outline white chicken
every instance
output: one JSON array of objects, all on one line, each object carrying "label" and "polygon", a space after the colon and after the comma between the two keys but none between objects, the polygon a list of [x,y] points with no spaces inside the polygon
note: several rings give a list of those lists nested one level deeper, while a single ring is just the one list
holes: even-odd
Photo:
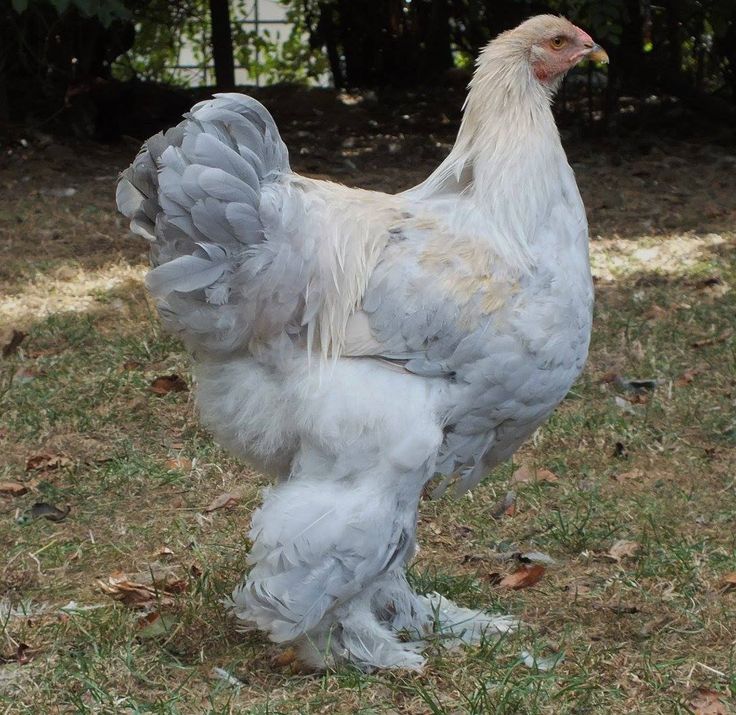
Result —
[{"label": "white chicken", "polygon": [[235,615],[279,643],[294,643],[304,661],[317,667],[348,661],[363,669],[423,666],[422,636],[434,628],[466,642],[514,628],[515,620],[460,608],[437,594],[417,595],[406,580],[405,569],[414,554],[418,504],[426,482],[441,474],[440,494],[452,479],[460,491],[471,489],[498,463],[508,458],[552,412],[583,368],[588,349],[593,302],[585,211],[549,106],[564,73],[585,58],[608,60],[589,35],[563,18],[540,15],[497,37],[479,56],[454,149],[424,183],[395,196],[295,175],[272,117],[258,101],[240,94],[223,94],[195,106],[181,124],[148,140],[118,183],[117,204],[135,232],[150,240],[153,267],[146,282],[167,328],[181,337],[192,354],[201,418],[224,446],[277,478],[252,520],[250,570],[232,597]]}]

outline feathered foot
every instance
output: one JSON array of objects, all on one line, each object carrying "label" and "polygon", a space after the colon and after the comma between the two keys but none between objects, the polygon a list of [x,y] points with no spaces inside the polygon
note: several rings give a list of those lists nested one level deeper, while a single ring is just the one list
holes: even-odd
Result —
[{"label": "feathered foot", "polygon": [[477,644],[485,637],[508,633],[518,628],[518,620],[513,617],[490,614],[484,610],[463,608],[438,593],[418,595],[410,587],[403,572],[396,571],[385,578],[374,594],[372,607],[379,620],[395,631],[404,632],[410,637],[420,640],[432,636],[444,639],[448,645]]},{"label": "feathered foot", "polygon": [[370,672],[377,669],[405,669],[419,671],[423,668],[426,659],[420,654],[426,644],[420,641],[402,642],[397,633],[378,621],[370,607],[370,596],[363,596],[336,610],[331,625],[316,629],[300,638],[297,644],[298,654],[302,662],[317,669],[333,668],[340,665],[349,664],[365,672]]},{"label": "feathered foot", "polygon": [[442,638],[446,645],[452,646],[461,645],[476,645],[486,638],[503,635],[517,630],[520,622],[515,617],[492,614],[482,610],[465,608],[458,605],[435,592],[424,596],[418,596],[418,601],[433,615],[434,633]]}]

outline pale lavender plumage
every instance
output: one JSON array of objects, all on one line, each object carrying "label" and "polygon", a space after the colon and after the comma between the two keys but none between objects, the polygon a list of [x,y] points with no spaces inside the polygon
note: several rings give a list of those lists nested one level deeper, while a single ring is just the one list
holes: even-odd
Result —
[{"label": "pale lavender plumage", "polygon": [[249,574],[233,596],[235,614],[279,642],[296,642],[304,659],[315,665],[349,660],[361,667],[421,667],[421,643],[400,642],[395,632],[407,628],[420,638],[439,616],[442,628],[467,641],[513,628],[513,620],[464,610],[436,595],[415,595],[406,582],[403,569],[414,553],[418,501],[425,484],[436,474],[445,475],[438,493],[454,478],[460,490],[472,488],[494,466],[511,455],[560,402],[584,365],[591,326],[592,288],[587,256],[587,225],[581,200],[548,106],[553,88],[535,79],[539,37],[578,29],[559,18],[535,18],[490,44],[479,61],[458,140],[447,160],[421,185],[395,197],[300,177],[289,170],[287,151],[269,114],[254,98],[228,93],[197,105],[179,126],[150,139],[118,184],[117,202],[133,230],[151,240],[153,268],[146,281],[167,327],[180,336],[193,354],[202,419],[224,445],[279,478],[253,519]]}]

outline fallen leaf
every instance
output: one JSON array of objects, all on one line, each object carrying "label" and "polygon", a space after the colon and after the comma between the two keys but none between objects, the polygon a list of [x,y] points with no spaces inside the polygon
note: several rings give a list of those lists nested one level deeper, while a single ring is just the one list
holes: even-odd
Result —
[{"label": "fallen leaf", "polygon": [[677,387],[683,387],[689,385],[695,378],[699,371],[696,368],[691,370],[687,370],[675,379],[674,384]]},{"label": "fallen leaf", "polygon": [[668,315],[668,311],[657,304],[653,304],[643,315],[644,319],[647,320],[655,321],[666,318]]},{"label": "fallen leaf", "polygon": [[140,369],[144,366],[139,361],[131,360],[127,360],[122,363],[121,369],[124,371],[131,371]]},{"label": "fallen leaf", "polygon": [[27,493],[28,489],[24,484],[17,482],[0,482],[0,494],[14,496],[21,496]]},{"label": "fallen leaf", "polygon": [[616,386],[621,390],[637,394],[654,391],[659,383],[658,379],[647,379],[625,378],[619,375],[617,375],[613,381]]},{"label": "fallen leaf", "polygon": [[718,692],[704,688],[700,688],[692,694],[689,704],[693,711],[694,715],[729,715],[729,711]]},{"label": "fallen leaf", "polygon": [[49,471],[64,468],[72,465],[72,460],[65,455],[61,454],[43,453],[33,455],[26,460],[26,471]]},{"label": "fallen leaf", "polygon": [[672,616],[666,615],[655,619],[645,624],[639,631],[639,636],[643,638],[648,638],[650,637],[672,622]]},{"label": "fallen leaf", "polygon": [[596,586],[595,580],[585,577],[580,577],[565,585],[563,589],[565,591],[574,594],[574,598],[581,596],[590,594]]},{"label": "fallen leaf", "polygon": [[719,587],[721,589],[724,591],[729,591],[736,590],[736,572],[732,572],[727,574],[721,579]]},{"label": "fallen leaf", "polygon": [[546,469],[536,469],[522,464],[513,474],[510,481],[511,484],[540,482],[555,483],[559,481],[558,477],[552,472]]},{"label": "fallen leaf", "polygon": [[147,640],[170,636],[178,623],[176,616],[172,614],[162,614],[158,612],[152,612],[142,617],[138,622],[139,631],[137,637],[142,640]]},{"label": "fallen leaf", "polygon": [[473,536],[473,530],[471,527],[464,525],[455,525],[455,535],[459,538],[467,538]]},{"label": "fallen leaf", "polygon": [[536,481],[540,482],[555,483],[559,481],[558,477],[554,473],[547,469],[541,469],[536,472]]},{"label": "fallen leaf", "polygon": [[515,590],[531,587],[540,581],[545,572],[544,566],[537,564],[523,566],[513,573],[508,575],[501,580],[499,585],[504,588],[509,588]]},{"label": "fallen leaf", "polygon": [[171,374],[171,375],[155,377],[150,386],[150,390],[155,394],[160,395],[164,395],[173,392],[184,392],[188,391],[188,387],[185,381],[177,374]]},{"label": "fallen leaf", "polygon": [[26,524],[39,518],[44,518],[50,521],[57,522],[64,521],[71,511],[71,507],[67,506],[66,510],[62,510],[51,504],[44,502],[38,502],[16,519],[16,522],[20,524]]},{"label": "fallen leaf", "polygon": [[207,513],[224,508],[231,508],[239,503],[244,495],[243,490],[238,489],[231,492],[224,493],[215,498],[203,511]]},{"label": "fallen leaf", "polygon": [[484,579],[488,581],[492,586],[499,585],[504,577],[502,574],[496,571],[491,571],[482,575]]},{"label": "fallen leaf", "polygon": [[713,337],[700,339],[690,343],[691,347],[696,349],[725,342],[732,337],[734,333],[734,329],[727,329],[717,336]]},{"label": "fallen leaf", "polygon": [[500,519],[503,515],[513,516],[515,512],[516,492],[514,491],[510,491],[491,509],[490,516],[495,519]]},{"label": "fallen leaf", "polygon": [[2,349],[2,354],[3,358],[7,358],[16,353],[20,345],[27,336],[27,333],[13,329],[11,338],[8,343],[5,344]]},{"label": "fallen leaf", "polygon": [[713,301],[726,295],[730,290],[730,286],[719,277],[715,277],[706,279],[697,286],[701,291],[702,294],[707,298],[709,302]]},{"label": "fallen leaf", "polygon": [[627,472],[619,473],[613,476],[614,480],[620,483],[624,483],[631,480],[638,480],[642,478],[643,474],[642,470],[636,469]]},{"label": "fallen leaf", "polygon": [[[113,574],[109,577],[107,582],[99,580],[97,582],[100,588],[105,594],[110,596],[114,599],[120,601],[129,606],[143,606],[149,604],[157,599],[157,591],[151,587],[131,581]],[[161,603],[166,605],[171,603],[172,599],[167,597],[159,591],[158,593],[159,599]]]},{"label": "fallen leaf", "polygon": [[123,572],[114,572],[105,580],[98,579],[97,583],[99,587],[105,594],[130,606],[143,606],[156,602],[163,605],[170,605],[173,601],[172,595],[184,592],[188,587],[188,581],[180,577],[178,572],[171,567],[164,567],[160,564],[151,564],[149,572],[137,574],[130,577]]},{"label": "fallen leaf", "polygon": [[641,546],[638,542],[621,539],[615,542],[609,550],[607,556],[618,562],[622,561],[625,558],[635,556],[641,547]]},{"label": "fallen leaf", "polygon": [[18,642],[18,643],[12,655],[6,656],[0,655],[0,664],[14,662],[20,665],[24,665],[28,663],[36,653],[34,649],[24,642]]},{"label": "fallen leaf", "polygon": [[12,379],[14,383],[18,383],[22,384],[30,382],[34,380],[42,374],[42,373],[32,369],[24,367],[20,367],[14,374]]},{"label": "fallen leaf", "polygon": [[274,666],[281,668],[288,666],[295,662],[297,658],[296,652],[294,648],[288,648],[273,658],[272,662]]},{"label": "fallen leaf", "polygon": [[166,460],[165,465],[166,469],[170,471],[179,470],[177,471],[187,472],[192,469],[192,460],[186,458],[180,457],[170,458]]}]

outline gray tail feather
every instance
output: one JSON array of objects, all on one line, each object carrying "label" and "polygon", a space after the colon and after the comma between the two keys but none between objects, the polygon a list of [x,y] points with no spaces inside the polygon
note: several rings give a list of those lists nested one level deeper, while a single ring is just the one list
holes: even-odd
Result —
[{"label": "gray tail feather", "polygon": [[190,347],[204,347],[215,351],[232,349],[244,336],[249,321],[232,286],[249,248],[263,240],[263,225],[258,211],[262,185],[289,171],[288,152],[268,111],[255,99],[241,94],[227,93],[195,105],[180,124],[147,140],[132,164],[119,178],[116,195],[118,209],[129,219],[131,231],[150,240],[153,269],[146,278],[146,284],[155,299],[166,327],[180,335]]}]

